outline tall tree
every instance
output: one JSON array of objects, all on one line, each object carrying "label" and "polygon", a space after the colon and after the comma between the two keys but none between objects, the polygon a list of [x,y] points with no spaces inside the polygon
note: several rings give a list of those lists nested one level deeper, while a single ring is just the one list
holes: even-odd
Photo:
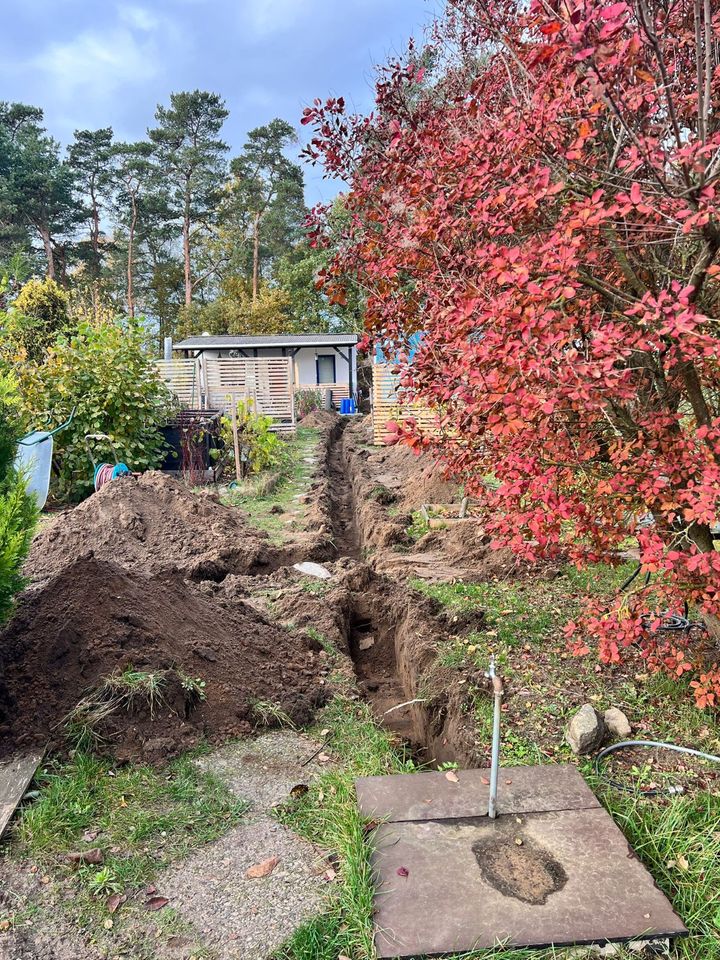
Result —
[{"label": "tall tree", "polygon": [[119,225],[124,229],[126,270],[125,271],[125,298],[128,314],[132,319],[135,315],[136,305],[135,278],[136,274],[137,239],[141,216],[150,212],[145,210],[144,198],[151,190],[152,166],[151,162],[152,146],[149,142],[143,142],[117,144],[114,151],[117,165],[116,179],[117,183],[114,211]]},{"label": "tall tree", "polygon": [[86,264],[93,290],[93,302],[97,305],[99,282],[103,264],[103,252],[101,248],[101,222],[104,210],[108,208],[115,182],[114,171],[115,152],[113,146],[113,132],[111,127],[94,130],[75,130],[73,142],[68,149],[68,161],[73,173],[76,193],[82,213],[89,223],[88,241],[81,241],[76,248],[81,258]]},{"label": "tall tree", "polygon": [[171,209],[181,223],[184,276],[185,306],[191,305],[195,286],[201,279],[193,276],[193,248],[198,236],[209,229],[215,221],[221,186],[225,178],[225,160],[228,148],[219,135],[228,113],[222,99],[216,94],[197,90],[171,94],[170,107],[158,106],[155,116],[158,125],[147,132],[154,147],[154,155],[158,174],[165,187]]},{"label": "tall tree", "polygon": [[300,237],[302,223],[306,214],[302,169],[286,157],[284,151],[297,142],[297,135],[293,127],[284,120],[275,119],[270,123],[251,131],[242,153],[231,162],[232,183],[227,208],[228,215],[247,223],[252,243],[252,297],[257,300],[261,273],[262,246],[267,252],[268,259],[287,251]]},{"label": "tall tree", "polygon": [[42,124],[42,111],[20,104],[0,103],[0,127],[3,132],[4,158],[2,164],[4,170],[1,195],[4,213],[0,214],[9,227],[24,226],[41,241],[46,260],[48,277],[55,278],[58,272],[64,276],[67,263],[67,244],[80,218],[80,211],[74,196],[74,175],[69,163],[61,161],[59,144],[48,136]]}]

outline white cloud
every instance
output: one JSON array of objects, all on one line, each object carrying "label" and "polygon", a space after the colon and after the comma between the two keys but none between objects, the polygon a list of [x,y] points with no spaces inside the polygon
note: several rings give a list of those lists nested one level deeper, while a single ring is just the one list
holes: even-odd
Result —
[{"label": "white cloud", "polygon": [[178,32],[173,23],[162,19],[140,5],[122,4],[117,7],[115,21],[104,28],[94,28],[82,30],[66,41],[51,41],[29,61],[29,67],[43,75],[58,102],[72,102],[80,93],[85,100],[99,101],[127,87],[140,85],[159,75],[164,70],[164,62],[181,44]]},{"label": "white cloud", "polygon": [[257,34],[266,35],[287,30],[303,17],[311,13],[310,8],[315,6],[314,0],[243,0],[240,7],[242,20]]},{"label": "white cloud", "polygon": [[134,5],[122,5],[118,7],[118,15],[120,19],[131,27],[139,31],[148,32],[155,30],[160,26],[160,21],[158,17],[150,11],[145,8]]}]

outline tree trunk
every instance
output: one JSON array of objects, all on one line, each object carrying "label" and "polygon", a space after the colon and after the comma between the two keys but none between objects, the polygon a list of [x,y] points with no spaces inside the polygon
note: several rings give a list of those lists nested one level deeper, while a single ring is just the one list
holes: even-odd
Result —
[{"label": "tree trunk", "polygon": [[127,267],[127,306],[129,318],[133,319],[135,315],[134,290],[134,239],[137,220],[137,204],[135,196],[131,197],[132,213],[128,236]]},{"label": "tree trunk", "polygon": [[54,252],[49,231],[44,227],[37,227],[42,240],[47,262],[47,277],[54,280],[56,276]]},{"label": "tree trunk", "polygon": [[190,243],[190,201],[189,194],[186,193],[183,223],[183,246],[184,268],[185,296],[185,307],[191,307],[193,287],[191,274]]},{"label": "tree trunk", "polygon": [[93,280],[92,291],[93,309],[96,320],[98,316],[99,300],[99,282],[100,268],[99,245],[100,224],[99,209],[93,185],[91,188],[90,193],[92,209],[91,244],[93,255]]},{"label": "tree trunk", "polygon": [[259,230],[260,214],[256,213],[254,218],[253,233],[253,280],[252,297],[253,303],[257,301],[259,284]]}]

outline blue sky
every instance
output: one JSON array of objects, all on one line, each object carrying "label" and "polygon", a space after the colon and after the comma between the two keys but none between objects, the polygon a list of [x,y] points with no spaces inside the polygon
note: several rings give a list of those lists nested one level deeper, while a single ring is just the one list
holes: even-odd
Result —
[{"label": "blue sky", "polygon": [[[138,140],[152,123],[156,103],[166,102],[171,91],[200,88],[215,91],[224,97],[231,114],[224,134],[234,153],[240,149],[247,131],[279,115],[298,126],[302,108],[315,97],[342,94],[360,110],[370,108],[372,65],[401,50],[411,35],[419,37],[434,5],[432,0],[137,0],[12,0],[12,14],[3,21],[3,54],[0,63],[0,99],[23,101],[43,108],[48,130],[65,145],[75,129],[112,125],[119,140]],[[331,199],[338,187],[322,181],[319,171],[306,168],[308,202]]]}]

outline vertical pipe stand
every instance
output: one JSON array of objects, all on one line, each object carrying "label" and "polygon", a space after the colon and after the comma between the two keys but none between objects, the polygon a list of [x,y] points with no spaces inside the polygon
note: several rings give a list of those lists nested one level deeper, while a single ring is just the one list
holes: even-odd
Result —
[{"label": "vertical pipe stand", "polygon": [[496,675],[494,657],[492,657],[487,675],[492,681],[494,703],[493,718],[493,728],[488,815],[490,819],[495,819],[497,815],[497,792],[498,786],[500,743],[500,722],[503,688],[501,679]]}]

